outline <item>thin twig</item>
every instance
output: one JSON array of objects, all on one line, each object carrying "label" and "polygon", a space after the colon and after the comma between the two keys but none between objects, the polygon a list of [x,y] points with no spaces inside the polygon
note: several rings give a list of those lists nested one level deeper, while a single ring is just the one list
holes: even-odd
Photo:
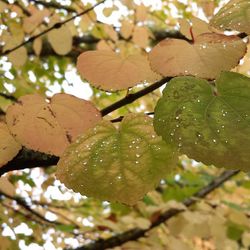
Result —
[{"label": "thin twig", "polygon": [[56,225],[60,225],[62,224],[56,221],[51,221],[42,216],[41,214],[31,208],[22,198],[18,197],[13,197],[8,194],[3,192],[4,191],[0,191],[0,196],[5,196],[7,198],[17,202],[18,205],[22,207],[29,212],[44,222],[48,223],[49,224]]},{"label": "thin twig", "polygon": [[[56,165],[59,159],[59,157],[54,156],[43,153],[37,152],[23,148],[14,159],[9,162],[5,165],[0,168],[0,176],[7,172],[27,168],[44,167],[48,167],[52,165]],[[133,102],[138,99],[152,92],[163,85],[172,78],[168,77],[156,82],[149,86],[135,93],[128,95],[122,99],[112,104],[101,111],[103,117],[104,116],[128,104]]]},{"label": "thin twig", "polygon": [[0,96],[5,98],[6,99],[16,102],[17,102],[17,98],[16,98],[13,96],[7,94],[1,93],[0,92]]},{"label": "thin twig", "polygon": [[36,35],[32,36],[27,40],[20,44],[16,46],[11,49],[7,50],[4,52],[0,54],[0,56],[5,56],[12,52],[29,43],[32,42],[39,37],[40,37],[46,34],[52,30],[57,29],[58,29],[64,25],[65,24],[73,20],[77,17],[83,16],[84,15],[91,11],[96,7],[105,2],[107,0],[102,0],[102,1],[85,10],[84,11],[79,13],[80,14],[75,15],[68,19],[64,20],[65,21],[55,23],[53,26],[43,31]]},{"label": "thin twig", "polygon": [[126,95],[123,99],[120,100],[101,110],[102,117],[124,106],[133,102],[141,97],[142,97],[152,92],[162,86],[170,80],[173,79],[170,77],[166,77],[158,81],[143,89],[135,93]]}]

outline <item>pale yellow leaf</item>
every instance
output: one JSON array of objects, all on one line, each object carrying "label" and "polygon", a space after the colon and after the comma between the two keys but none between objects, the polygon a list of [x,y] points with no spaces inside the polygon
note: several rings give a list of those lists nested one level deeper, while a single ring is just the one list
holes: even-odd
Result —
[{"label": "pale yellow leaf", "polygon": [[42,96],[36,95],[27,95],[20,98],[18,103],[14,104],[8,108],[6,116],[6,121],[11,132],[22,145],[28,148],[39,151],[60,156],[64,150],[69,144],[73,138],[90,127],[95,125],[101,118],[99,111],[89,102],[70,95],[62,94],[57,94],[52,97],[51,103],[46,102]]},{"label": "pale yellow leaf", "polygon": [[39,56],[41,52],[42,48],[42,40],[39,36],[39,38],[35,39],[33,43],[33,49],[36,55]]},{"label": "pale yellow leaf", "polygon": [[246,52],[246,44],[241,39],[236,36],[228,36],[212,33],[206,33],[196,37],[194,44],[191,44],[186,41],[178,39],[165,39],[156,45],[149,54],[149,58],[151,66],[154,71],[163,75],[164,76],[170,76],[193,75],[203,78],[212,79],[216,78],[222,71],[230,70],[237,65]]},{"label": "pale yellow leaf", "polygon": [[147,57],[139,54],[131,55],[124,57],[114,52],[110,51],[88,51],[83,53],[78,57],[77,64],[77,68],[82,77],[88,80],[92,84],[96,87],[106,90],[113,91],[124,89],[134,86],[144,81],[152,81],[152,78],[156,80],[160,77],[151,71]]},{"label": "pale yellow leaf", "polygon": [[142,48],[146,48],[148,45],[149,35],[148,30],[145,26],[141,27],[143,26],[136,26],[134,29],[133,35],[132,39],[134,43],[138,45],[138,46]]},{"label": "pale yellow leaf", "polygon": [[244,232],[242,236],[242,243],[244,247],[249,247],[250,245],[250,233],[248,232]]},{"label": "pale yellow leaf", "polygon": [[7,6],[9,5],[1,1],[0,2],[0,11],[1,13],[8,9],[9,6]]},{"label": "pale yellow leaf", "polygon": [[1,191],[6,194],[12,197],[15,195],[15,190],[16,190],[13,184],[9,181],[8,177],[4,176],[3,176],[1,177],[0,178],[0,191]]},{"label": "pale yellow leaf", "polygon": [[55,52],[60,55],[65,55],[69,53],[70,52],[72,48],[72,44],[73,40],[72,35],[69,29],[66,25],[63,25],[62,27],[58,29],[54,29],[48,33],[47,38],[48,36],[48,40],[52,47]]},{"label": "pale yellow leaf", "polygon": [[134,24],[128,20],[125,20],[121,22],[121,27],[120,32],[123,38],[128,39],[132,34],[134,28]]},{"label": "pale yellow leaf", "polygon": [[105,33],[106,33],[111,40],[116,41],[118,40],[118,36],[116,31],[114,30],[113,26],[109,25],[105,25],[104,28]]},{"label": "pale yellow leaf", "polygon": [[50,12],[48,9],[39,10],[35,9],[34,8],[32,15],[28,17],[25,17],[23,21],[23,29],[26,33],[30,33],[36,29],[37,27],[38,26],[43,22],[44,18],[49,16]]},{"label": "pale yellow leaf", "polygon": [[172,236],[170,236],[169,239],[168,248],[166,249],[171,250],[193,250],[188,244],[184,242],[179,239]]},{"label": "pale yellow leaf", "polygon": [[51,107],[56,118],[59,123],[64,129],[66,131],[67,135],[71,137],[71,141],[75,140],[77,136],[92,127],[101,120],[101,115],[100,113],[91,102],[66,94],[57,94],[52,97],[51,103]]},{"label": "pale yellow leaf", "polygon": [[10,133],[8,129],[6,124],[2,123],[0,123],[0,167],[4,165],[14,158],[18,153],[21,149],[21,145],[17,142],[15,140]]},{"label": "pale yellow leaf", "polygon": [[112,43],[109,42],[111,41],[101,40],[97,43],[96,48],[98,50],[105,50],[112,51],[112,50],[114,46]]},{"label": "pale yellow leaf", "polygon": [[23,66],[26,62],[28,57],[26,48],[24,47],[22,47],[10,53],[8,56],[9,61],[13,64],[14,67],[19,67]]},{"label": "pale yellow leaf", "polygon": [[146,20],[147,18],[147,7],[145,5],[141,4],[142,5],[137,5],[135,12],[136,10],[136,21],[138,22],[142,22]]},{"label": "pale yellow leaf", "polygon": [[208,23],[198,18],[194,17],[192,17],[189,22],[188,20],[183,18],[181,19],[179,19],[180,31],[181,33],[189,39],[192,40],[191,31],[192,33],[194,38],[204,33],[208,33],[211,32],[208,27]]},{"label": "pale yellow leaf", "polygon": [[208,0],[202,0],[200,4],[203,10],[203,11],[207,17],[209,17],[213,16],[216,5],[214,1]]},{"label": "pale yellow leaf", "polygon": [[114,7],[107,7],[103,9],[103,15],[107,17],[109,17],[113,12],[114,11],[118,9],[116,6],[112,6]]}]

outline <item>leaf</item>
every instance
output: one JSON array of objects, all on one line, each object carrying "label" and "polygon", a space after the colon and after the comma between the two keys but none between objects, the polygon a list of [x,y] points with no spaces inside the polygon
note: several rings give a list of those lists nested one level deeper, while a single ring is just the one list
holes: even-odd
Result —
[{"label": "leaf", "polygon": [[104,27],[103,27],[106,34],[111,40],[116,41],[119,39],[118,36],[117,32],[114,30],[113,26],[109,25],[104,25]]},{"label": "leaf", "polygon": [[42,40],[39,36],[39,38],[35,39],[33,43],[33,49],[36,55],[39,56],[41,52],[42,48]]},{"label": "leaf", "polygon": [[175,155],[171,149],[162,141],[160,137],[156,136],[152,126],[152,119],[143,115],[128,114],[122,121],[118,130],[108,121],[101,121],[95,128],[90,130],[81,136],[72,144],[67,149],[59,161],[56,174],[57,178],[69,188],[84,195],[90,196],[104,200],[117,201],[130,205],[134,205],[146,193],[157,185],[160,179],[171,171],[173,165],[176,161]]},{"label": "leaf", "polygon": [[15,141],[15,140],[11,135],[8,129],[6,124],[2,123],[0,123],[0,167],[3,166],[11,160],[17,155],[21,148],[21,145]]},{"label": "leaf", "polygon": [[215,82],[216,92],[214,92],[213,87],[205,80],[193,77],[179,77],[175,78],[169,82],[163,92],[163,96],[158,102],[155,109],[155,113],[154,126],[157,134],[162,136],[165,141],[170,142],[177,148],[181,154],[187,154],[188,157],[207,164],[212,164],[221,167],[233,169],[249,170],[249,165],[250,157],[249,153],[250,143],[250,105],[249,101],[250,95],[250,79],[237,73],[229,72],[223,72]]},{"label": "leaf", "polygon": [[183,19],[183,18],[179,20],[180,30],[181,33],[186,37],[191,40],[192,38],[191,33],[191,29],[192,31],[193,37],[195,38],[200,35],[204,33],[209,33],[211,32],[208,27],[208,23],[198,18],[194,17],[193,16],[190,20],[190,23],[187,19]]},{"label": "leaf", "polygon": [[50,103],[47,103],[43,97],[35,94],[36,95],[27,95],[20,98],[19,102],[9,107],[6,116],[6,121],[11,132],[21,144],[28,148],[47,153],[60,156],[64,150],[71,141],[75,139],[78,135],[96,124],[101,118],[99,111],[90,102],[65,94],[57,94],[53,96]]},{"label": "leaf", "polygon": [[57,230],[64,232],[72,232],[75,228],[75,226],[73,225],[67,225],[61,224],[63,225],[57,225],[55,226]]},{"label": "leaf", "polygon": [[226,30],[235,30],[241,32],[250,33],[250,2],[245,0],[231,0],[222,8],[220,10],[212,19],[210,22],[210,26],[217,28],[217,29],[225,31]]},{"label": "leaf", "polygon": [[128,39],[132,34],[134,28],[134,24],[128,20],[125,20],[121,22],[121,27],[120,32],[122,37],[126,39]]},{"label": "leaf", "polygon": [[147,18],[147,9],[145,5],[141,4],[142,5],[137,5],[136,8],[136,12],[135,10],[136,14],[136,21],[138,22],[142,22],[146,20]]},{"label": "leaf", "polygon": [[148,46],[149,34],[148,29],[146,27],[136,26],[135,26],[133,34],[132,41],[137,45],[142,48],[146,48]]},{"label": "leaf", "polygon": [[48,40],[52,47],[55,52],[60,55],[65,55],[69,53],[71,51],[72,47],[73,39],[71,33],[69,29],[66,25],[63,25],[62,27],[58,29],[54,29],[48,33]]},{"label": "leaf", "polygon": [[139,54],[124,56],[111,51],[88,51],[83,53],[78,57],[77,64],[77,68],[82,77],[88,80],[92,84],[96,87],[105,90],[113,91],[125,89],[136,85],[144,81],[152,81],[159,79],[159,76],[150,69],[149,63],[146,57]]},{"label": "leaf", "polygon": [[12,197],[15,195],[16,191],[15,186],[10,182],[6,176],[2,176],[1,178],[0,176],[0,192],[4,192],[3,193]]},{"label": "leaf", "polygon": [[31,16],[27,17],[24,18],[23,23],[23,29],[25,32],[26,33],[30,33],[32,32],[43,22],[44,18],[49,16],[50,15],[50,11],[46,8],[42,10],[35,9],[32,14]]},{"label": "leaf", "polygon": [[241,39],[236,36],[228,36],[212,33],[206,33],[196,37],[194,44],[191,44],[186,41],[178,39],[166,39],[162,41],[156,46],[152,50],[149,54],[149,59],[153,70],[158,73],[162,74],[164,76],[170,76],[193,75],[203,78],[212,79],[216,78],[222,70],[229,70],[237,65],[246,52],[246,44]]},{"label": "leaf", "polygon": [[[9,61],[16,67],[20,67],[24,65],[26,62],[28,57],[26,48],[22,47],[10,53],[8,56]],[[16,46],[16,45],[12,47],[12,48]]]}]

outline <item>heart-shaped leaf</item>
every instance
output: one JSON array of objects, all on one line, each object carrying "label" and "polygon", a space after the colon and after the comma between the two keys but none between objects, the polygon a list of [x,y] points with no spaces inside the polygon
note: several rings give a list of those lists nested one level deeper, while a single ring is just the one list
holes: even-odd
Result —
[{"label": "heart-shaped leaf", "polygon": [[176,161],[175,155],[169,146],[159,137],[155,133],[152,124],[152,119],[143,115],[130,114],[123,119],[118,130],[115,127],[110,121],[101,121],[97,126],[81,136],[66,149],[58,164],[56,177],[68,187],[81,194],[105,200],[113,201],[117,201],[131,205],[135,204],[145,193],[152,189],[158,184],[160,179],[170,172]]},{"label": "heart-shaped leaf", "polygon": [[[211,32],[208,27],[209,27],[208,23],[196,17],[192,17],[189,21],[186,19],[179,19],[180,31],[184,36],[191,40],[204,33],[209,33]],[[191,34],[192,31],[192,35]],[[191,36],[193,35],[193,37]]]},{"label": "heart-shaped leaf", "polygon": [[160,76],[152,71],[150,67],[148,59],[145,56],[138,54],[135,55],[123,56],[111,51],[102,50],[104,51],[88,51],[83,53],[78,57],[77,64],[77,68],[82,77],[88,80],[92,84],[96,87],[104,90],[113,91],[125,89],[132,87],[144,81],[152,81],[159,80]]},{"label": "heart-shaped leaf", "polygon": [[92,103],[67,94],[57,94],[52,97],[50,104],[40,95],[27,95],[20,98],[18,103],[14,104],[8,108],[6,116],[7,124],[11,132],[22,145],[28,148],[39,151],[60,156],[69,143],[73,140],[80,134],[96,124],[101,118],[100,112],[96,109]]},{"label": "heart-shaped leaf", "polygon": [[15,157],[20,150],[21,149],[21,145],[17,142],[15,140],[10,133],[6,124],[2,123],[0,123],[0,167],[4,165]]},{"label": "heart-shaped leaf", "polygon": [[163,96],[159,101],[155,109],[154,127],[158,135],[161,135],[165,141],[170,142],[177,148],[181,154],[187,154],[189,157],[207,164],[213,164],[219,167],[223,167],[233,169],[250,170],[250,153],[249,155],[250,144],[250,79],[237,73],[229,72],[223,72],[216,81],[216,89],[212,86],[207,81],[193,77],[179,77],[175,78],[169,82],[163,92]]},{"label": "heart-shaped leaf", "polygon": [[194,44],[192,44],[184,40],[176,39],[166,39],[162,41],[156,46],[152,50],[149,55],[149,59],[153,70],[158,73],[162,74],[164,76],[171,76],[192,75],[209,79],[213,79],[217,77],[222,70],[229,70],[237,65],[246,52],[246,44],[243,42],[236,36],[228,36],[212,33],[206,33],[196,37]]},{"label": "heart-shaped leaf", "polygon": [[241,32],[250,33],[250,2],[245,0],[231,0],[222,8],[220,10],[212,19],[210,22],[210,26],[214,27],[220,30],[235,30]]}]

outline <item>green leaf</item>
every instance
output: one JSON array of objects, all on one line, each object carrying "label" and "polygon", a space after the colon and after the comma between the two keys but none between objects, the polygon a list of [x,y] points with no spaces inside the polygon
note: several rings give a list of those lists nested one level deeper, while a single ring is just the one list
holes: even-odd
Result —
[{"label": "green leaf", "polygon": [[219,12],[214,16],[210,22],[210,26],[214,27],[220,30],[229,30],[227,29],[243,32],[250,33],[250,2],[245,0],[231,0],[230,2],[226,4],[223,8],[221,8]]},{"label": "green leaf", "polygon": [[227,231],[227,235],[230,239],[235,240],[240,240],[242,235],[246,229],[244,226],[230,222],[226,223],[228,224]]},{"label": "green leaf", "polygon": [[61,224],[63,225],[57,225],[55,226],[57,230],[59,230],[65,232],[72,232],[75,228],[75,226],[73,225],[65,225]]},{"label": "green leaf", "polygon": [[157,134],[162,136],[165,141],[169,142],[176,147],[181,154],[187,154],[189,157],[207,164],[213,164],[219,167],[223,167],[233,169],[249,170],[250,154],[249,156],[250,140],[250,79],[237,73],[229,72],[223,72],[215,83],[215,88],[205,80],[193,77],[179,77],[175,78],[169,82],[163,92],[163,96],[159,101],[155,109],[155,113],[154,126]]},{"label": "green leaf", "polygon": [[93,129],[84,134],[68,147],[59,162],[56,175],[58,179],[68,187],[81,194],[105,200],[116,201],[131,205],[135,204],[146,193],[157,185],[160,179],[165,176],[176,162],[176,158],[171,148],[159,137],[155,133],[152,124],[152,119],[143,115],[128,114],[122,121],[118,130],[110,121],[102,121]]}]

